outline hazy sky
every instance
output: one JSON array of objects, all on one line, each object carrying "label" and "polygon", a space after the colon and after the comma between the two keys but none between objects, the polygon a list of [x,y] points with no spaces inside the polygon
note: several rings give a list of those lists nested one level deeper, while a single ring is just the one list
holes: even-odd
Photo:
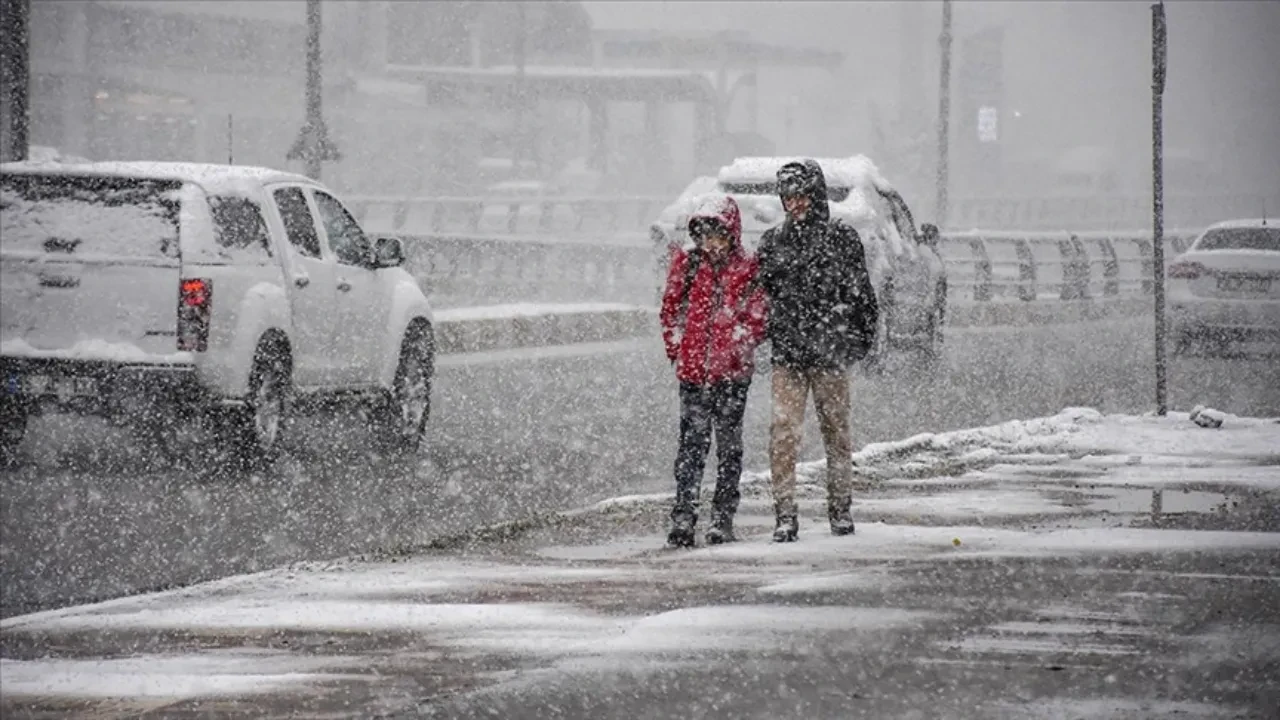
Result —
[{"label": "hazy sky", "polygon": [[[1045,150],[1107,143],[1126,155],[1124,163],[1135,168],[1150,160],[1150,4],[1146,2],[1044,2],[1037,0],[953,3],[954,32],[958,38],[991,24],[1005,28],[1005,79],[1007,108],[1021,110],[1023,127],[1007,129],[1029,135]],[[1169,23],[1169,72],[1166,99],[1166,143],[1170,150],[1198,155],[1220,163],[1233,179],[1280,191],[1280,1],[1172,2],[1165,5]],[[846,71],[863,94],[888,97],[893,107],[902,93],[899,70],[902,53],[914,53],[922,64],[918,94],[931,115],[936,107],[940,2],[586,2],[598,29],[741,30],[764,42],[830,48],[847,53]],[[917,36],[904,42],[904,20]]]}]

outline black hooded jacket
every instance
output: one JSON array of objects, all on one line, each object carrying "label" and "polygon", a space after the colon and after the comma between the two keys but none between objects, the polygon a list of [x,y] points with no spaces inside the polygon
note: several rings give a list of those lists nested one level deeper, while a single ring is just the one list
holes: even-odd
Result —
[{"label": "black hooded jacket", "polygon": [[770,300],[768,331],[774,365],[795,369],[842,369],[864,358],[874,343],[879,311],[859,234],[847,224],[830,218],[826,180],[818,163],[810,158],[801,164],[791,163],[778,173],[800,177],[812,201],[808,216],[800,223],[789,218],[763,235],[758,250],[759,280]]}]

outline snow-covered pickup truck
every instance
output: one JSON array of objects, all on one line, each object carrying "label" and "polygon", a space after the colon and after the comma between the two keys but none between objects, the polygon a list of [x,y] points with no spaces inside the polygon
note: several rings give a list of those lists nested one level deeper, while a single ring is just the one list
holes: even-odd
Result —
[{"label": "snow-covered pickup truck", "polygon": [[378,438],[391,450],[412,451],[418,447],[429,412],[434,360],[433,314],[420,286],[401,266],[405,254],[398,238],[370,238],[331,190],[307,177],[263,168],[172,163],[116,163],[61,164],[25,162],[0,165],[0,450],[9,459],[24,435],[28,417],[47,408],[112,417],[158,438],[190,419],[211,430],[213,441],[251,463],[269,459],[279,451],[283,420],[294,407],[337,400],[366,402]]}]

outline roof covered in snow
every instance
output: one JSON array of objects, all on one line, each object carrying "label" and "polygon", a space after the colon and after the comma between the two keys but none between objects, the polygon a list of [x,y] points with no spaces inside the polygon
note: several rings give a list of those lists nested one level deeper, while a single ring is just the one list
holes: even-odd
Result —
[{"label": "roof covered in snow", "polygon": [[1263,227],[1280,227],[1280,218],[1273,218],[1269,219],[1259,218],[1254,219],[1235,219],[1223,221],[1213,225],[1208,229],[1244,228]]},{"label": "roof covered in snow", "polygon": [[[873,162],[863,154],[845,158],[814,158],[823,170],[828,185],[838,187],[892,189]],[[775,157],[742,157],[721,168],[718,175],[719,182],[753,183],[774,181],[778,170],[787,163],[804,160],[801,156],[779,156]]]},{"label": "roof covered in snow", "polygon": [[169,180],[194,183],[212,192],[222,190],[235,191],[250,185],[274,182],[294,182],[314,184],[312,179],[293,173],[255,166],[167,162],[121,161],[81,163],[83,164],[29,161],[0,164],[0,172],[21,173],[91,175]]}]

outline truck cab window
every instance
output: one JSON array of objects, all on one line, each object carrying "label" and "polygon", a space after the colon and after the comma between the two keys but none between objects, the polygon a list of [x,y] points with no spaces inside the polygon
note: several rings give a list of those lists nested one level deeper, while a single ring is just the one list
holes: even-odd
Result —
[{"label": "truck cab window", "polygon": [[338,200],[323,192],[315,191],[314,196],[322,224],[325,229],[329,244],[339,263],[357,266],[367,266],[371,257],[371,246],[367,237],[353,217],[348,213]]},{"label": "truck cab window", "polygon": [[320,243],[314,221],[301,188],[291,187],[278,189],[273,192],[273,197],[279,210],[290,243],[302,254],[314,258],[321,258]]}]

